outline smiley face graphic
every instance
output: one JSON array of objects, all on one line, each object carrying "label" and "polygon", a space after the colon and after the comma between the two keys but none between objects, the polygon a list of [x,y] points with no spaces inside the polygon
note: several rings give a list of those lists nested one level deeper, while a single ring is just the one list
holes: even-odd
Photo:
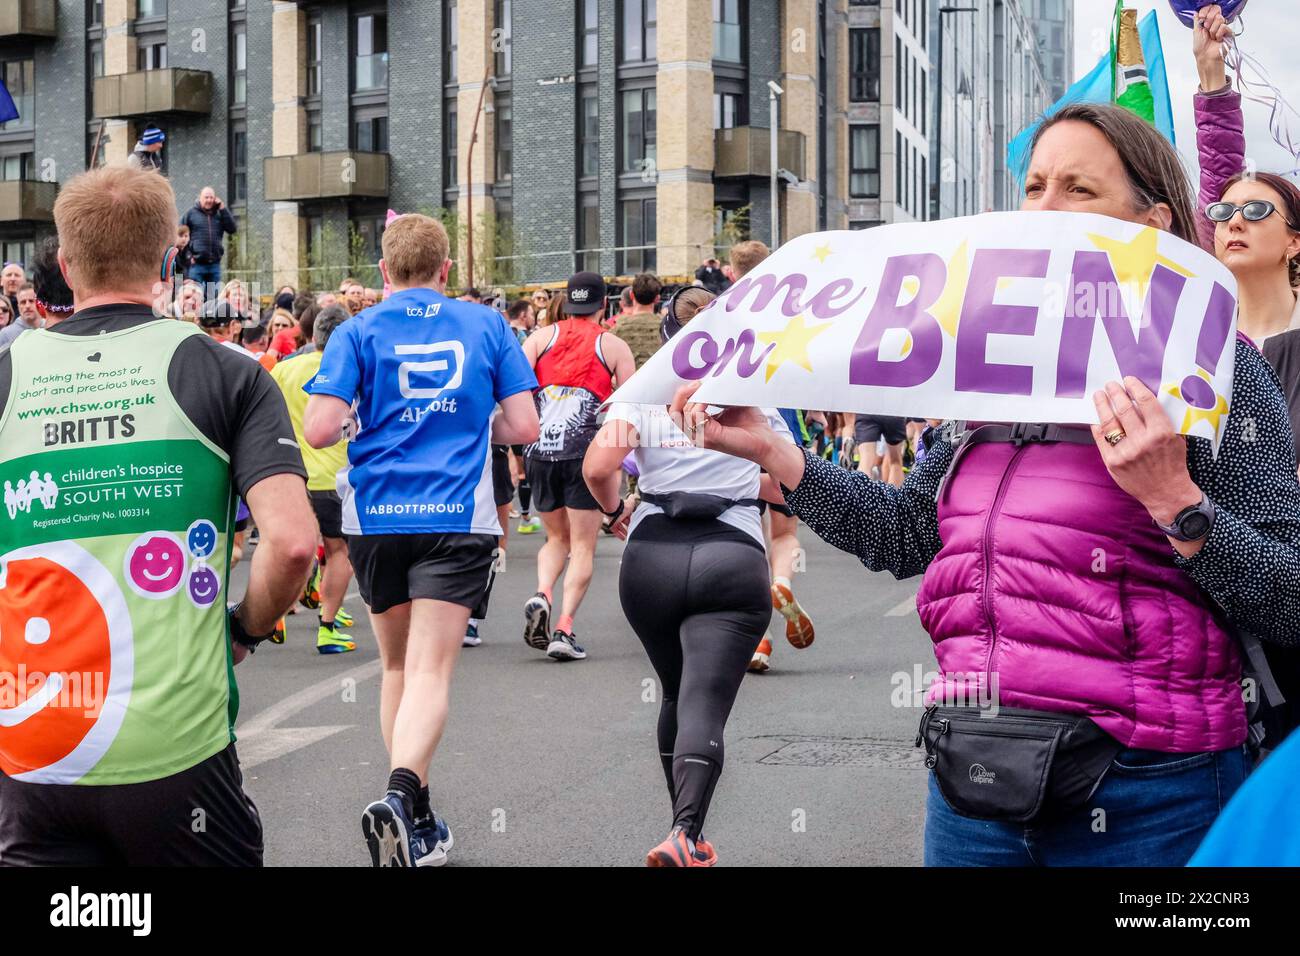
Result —
[{"label": "smiley face graphic", "polygon": [[185,567],[185,552],[180,540],[172,532],[148,532],[140,536],[127,548],[125,560],[125,577],[132,590],[141,597],[152,599],[163,599],[175,594],[183,582]]},{"label": "smiley face graphic", "polygon": [[86,551],[72,542],[54,542],[19,549],[0,557],[0,673],[21,678],[0,699],[0,770],[14,779],[31,782],[73,784],[96,765],[115,739],[126,711],[133,674],[132,625],[121,589],[105,567]]},{"label": "smiley face graphic", "polygon": [[186,538],[190,554],[196,558],[206,558],[211,556],[215,550],[217,538],[217,531],[214,523],[206,519],[200,519],[191,524],[187,532]]},{"label": "smiley face graphic", "polygon": [[220,581],[216,572],[210,567],[201,563],[195,565],[190,574],[188,580],[187,593],[192,603],[200,609],[205,609],[211,606],[217,599],[220,593]]}]

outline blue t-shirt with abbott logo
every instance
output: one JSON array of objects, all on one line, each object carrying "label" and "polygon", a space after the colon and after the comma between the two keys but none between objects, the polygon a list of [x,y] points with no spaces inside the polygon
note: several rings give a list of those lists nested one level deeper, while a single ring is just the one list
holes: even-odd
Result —
[{"label": "blue t-shirt with abbott logo", "polygon": [[355,403],[360,428],[348,448],[349,466],[339,473],[338,488],[343,501],[344,534],[428,533],[500,533],[493,492],[489,429],[495,405],[510,395],[537,388],[537,380],[504,316],[486,306],[456,301],[428,288],[405,289],[341,325],[330,339],[310,391]]}]

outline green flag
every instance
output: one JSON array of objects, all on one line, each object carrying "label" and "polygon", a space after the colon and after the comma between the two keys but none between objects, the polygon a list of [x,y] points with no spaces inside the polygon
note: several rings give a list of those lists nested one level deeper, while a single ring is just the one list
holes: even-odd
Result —
[{"label": "green flag", "polygon": [[1111,49],[1113,102],[1154,125],[1155,121],[1154,97],[1150,83],[1137,22],[1137,10],[1123,8],[1123,0],[1117,0]]}]

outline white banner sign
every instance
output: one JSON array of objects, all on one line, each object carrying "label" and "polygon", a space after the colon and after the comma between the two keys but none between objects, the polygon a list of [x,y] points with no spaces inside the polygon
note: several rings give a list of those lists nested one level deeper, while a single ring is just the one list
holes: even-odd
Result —
[{"label": "white banner sign", "polygon": [[1178,432],[1219,441],[1230,404],[1234,362],[1236,280],[1214,257],[1164,231],[1092,214],[1014,211],[945,221],[803,235],[788,242],[690,321],[612,396],[611,400],[665,405],[684,382],[703,381],[695,400],[718,405],[770,406],[975,421],[1097,423],[1093,392],[1132,374],[1157,394]]}]

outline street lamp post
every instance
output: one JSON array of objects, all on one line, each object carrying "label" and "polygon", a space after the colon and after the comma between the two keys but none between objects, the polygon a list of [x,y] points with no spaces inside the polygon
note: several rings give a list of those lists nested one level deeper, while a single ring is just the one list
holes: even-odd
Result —
[{"label": "street lamp post", "polygon": [[934,165],[935,181],[932,185],[932,219],[937,220],[941,218],[941,207],[944,161],[942,150],[943,146],[944,90],[944,17],[958,13],[978,13],[979,7],[963,7],[945,6],[938,9],[939,16],[938,27],[938,53],[936,61],[937,83],[936,81],[938,117],[936,132],[936,161]]},{"label": "street lamp post", "polygon": [[784,94],[783,88],[773,81],[768,81],[770,116],[770,168],[771,242],[770,247],[773,251],[780,246],[780,219],[778,181],[779,160],[778,155],[778,97]]},{"label": "street lamp post", "polygon": [[466,170],[467,254],[468,278],[465,288],[474,287],[473,219],[473,158],[474,146],[478,139],[478,128],[483,109],[485,92],[495,78],[491,76],[492,61],[489,57],[484,74],[473,122],[471,139],[468,149]]}]

